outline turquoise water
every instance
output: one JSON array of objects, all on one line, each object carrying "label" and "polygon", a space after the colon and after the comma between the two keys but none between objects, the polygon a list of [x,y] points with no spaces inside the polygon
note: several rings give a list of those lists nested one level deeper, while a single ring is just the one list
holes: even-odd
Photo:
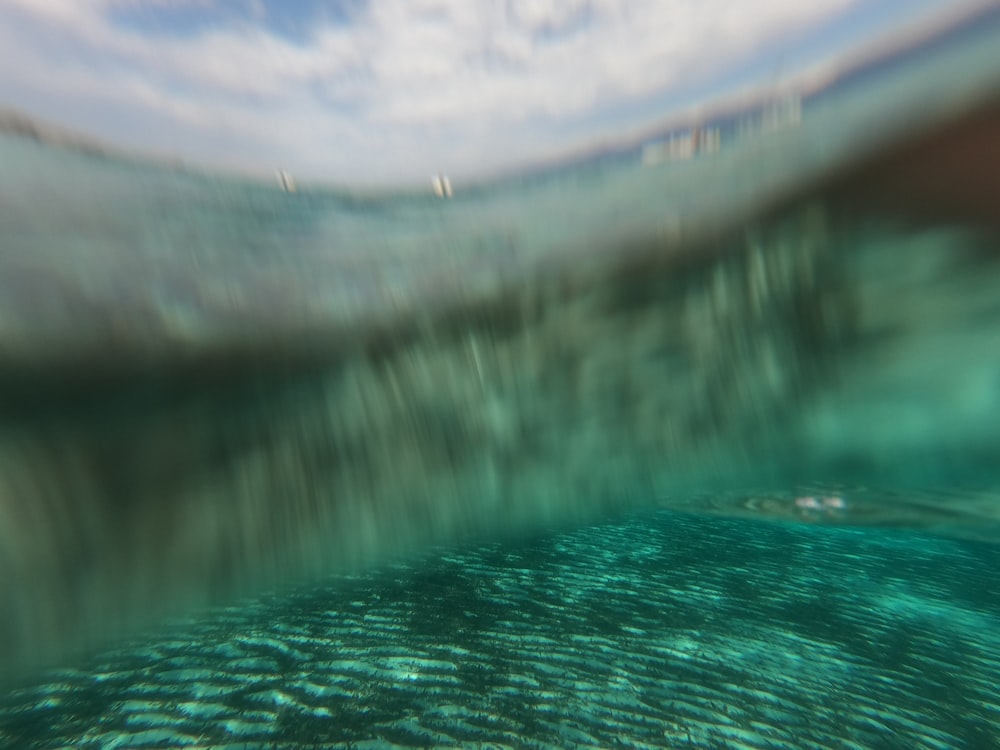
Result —
[{"label": "turquoise water", "polygon": [[482,185],[457,185],[453,201],[423,191],[369,192],[317,186],[286,195],[275,184],[141,162],[0,132],[0,746],[16,747],[357,747],[986,748],[1000,745],[996,560],[1000,530],[1000,220],[996,203],[1000,14],[991,10],[963,32],[802,100],[801,121],[765,128],[759,111],[724,131],[719,152],[645,167],[639,145],[568,166]]},{"label": "turquoise water", "polygon": [[9,747],[148,748],[178,747],[277,748],[357,747],[990,748],[1000,738],[1000,591],[995,576],[1000,550],[994,545],[882,530],[855,530],[706,518],[663,511],[569,533],[549,533],[527,541],[446,550],[362,575],[336,578],[291,595],[271,596],[178,626],[153,640],[125,646],[76,668],[58,671],[6,698],[0,706],[0,742]]}]

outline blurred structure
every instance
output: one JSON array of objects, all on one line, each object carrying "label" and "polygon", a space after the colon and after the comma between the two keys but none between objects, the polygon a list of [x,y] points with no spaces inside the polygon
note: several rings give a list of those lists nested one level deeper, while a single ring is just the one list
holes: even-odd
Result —
[{"label": "blurred structure", "polygon": [[295,181],[289,173],[284,169],[278,169],[276,173],[277,180],[281,188],[286,192],[296,192],[297,188]]},{"label": "blurred structure", "polygon": [[450,180],[447,176],[439,174],[432,179],[432,188],[436,197],[449,198],[453,197],[453,192]]}]

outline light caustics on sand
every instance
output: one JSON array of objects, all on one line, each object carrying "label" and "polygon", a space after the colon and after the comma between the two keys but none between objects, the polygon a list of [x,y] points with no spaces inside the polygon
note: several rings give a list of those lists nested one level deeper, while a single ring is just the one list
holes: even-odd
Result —
[{"label": "light caustics on sand", "polygon": [[58,671],[0,701],[0,743],[13,747],[172,747],[297,748],[564,747],[746,748],[756,750],[858,747],[990,747],[1000,715],[995,686],[1000,676],[1000,634],[994,626],[1000,591],[992,582],[1000,547],[939,537],[699,517],[658,510],[612,524],[446,551],[215,612],[167,632]]}]

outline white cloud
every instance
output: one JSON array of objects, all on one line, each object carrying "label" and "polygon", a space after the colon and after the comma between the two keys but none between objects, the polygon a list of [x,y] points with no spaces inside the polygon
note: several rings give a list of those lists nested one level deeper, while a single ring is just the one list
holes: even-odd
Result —
[{"label": "white cloud", "polygon": [[[113,12],[139,4],[134,0],[0,0],[0,98],[29,90],[51,102],[51,111],[93,101],[108,112],[107,132],[149,147],[153,132],[118,133],[112,120],[128,111],[130,121],[156,120],[160,130],[173,129],[172,150],[234,166],[256,152],[263,171],[280,161],[299,171],[333,179],[415,177],[442,166],[457,172],[496,168],[508,160],[531,158],[558,145],[544,139],[542,126],[580,118],[707,77],[752,55],[754,50],[821,22],[858,0],[757,0],[519,0],[472,2],[465,0],[378,0],[358,9],[348,23],[316,25],[304,41],[294,41],[269,30],[262,4],[249,3],[246,17],[193,35],[145,32],[113,23]],[[157,0],[161,12],[175,6],[207,5],[203,0]]]}]

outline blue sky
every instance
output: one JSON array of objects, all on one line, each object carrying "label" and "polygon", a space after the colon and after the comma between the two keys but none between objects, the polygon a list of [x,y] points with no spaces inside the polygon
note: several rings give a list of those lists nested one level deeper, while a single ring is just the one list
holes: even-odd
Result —
[{"label": "blue sky", "polygon": [[674,113],[710,100],[752,91],[811,85],[833,72],[851,50],[987,0],[331,0],[0,0],[0,102],[127,147],[216,167],[263,175],[283,166],[302,179],[339,183],[423,182],[440,170],[457,179],[503,171],[633,133]]}]

